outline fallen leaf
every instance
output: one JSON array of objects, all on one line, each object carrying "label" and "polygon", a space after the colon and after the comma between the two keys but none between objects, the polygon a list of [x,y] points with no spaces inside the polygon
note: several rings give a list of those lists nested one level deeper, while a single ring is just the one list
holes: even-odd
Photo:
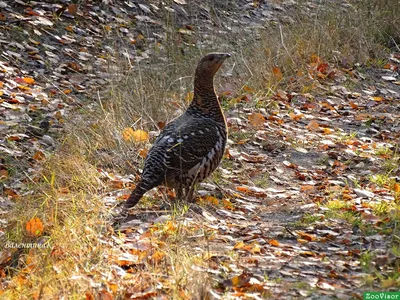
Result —
[{"label": "fallen leaf", "polygon": [[283,76],[282,72],[279,67],[275,66],[274,66],[272,70],[273,74],[276,79],[281,80]]},{"label": "fallen leaf", "polygon": [[26,226],[26,230],[30,236],[39,236],[43,233],[44,227],[42,221],[38,218],[36,217],[27,222]]},{"label": "fallen leaf", "polygon": [[264,116],[260,113],[252,113],[248,118],[250,122],[251,125],[256,126],[262,126],[264,124],[265,120]]},{"label": "fallen leaf", "polygon": [[320,126],[319,125],[315,120],[311,120],[309,124],[306,127],[307,129],[311,131],[315,131],[319,130]]},{"label": "fallen leaf", "polygon": [[273,239],[269,240],[268,242],[271,246],[278,247],[280,246],[279,242],[277,240]]}]

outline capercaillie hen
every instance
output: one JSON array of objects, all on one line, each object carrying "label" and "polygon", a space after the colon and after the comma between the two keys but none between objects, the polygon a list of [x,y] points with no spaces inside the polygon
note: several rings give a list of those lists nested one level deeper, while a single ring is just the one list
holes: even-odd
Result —
[{"label": "capercaillie hen", "polygon": [[227,138],[227,125],[220,104],[214,89],[214,76],[226,59],[231,55],[226,53],[210,53],[203,57],[198,64],[195,72],[194,85],[194,96],[192,102],[183,114],[165,126],[149,151],[145,161],[141,179],[126,202],[125,207],[129,208],[136,205],[145,192],[157,186],[162,185],[175,189],[178,198],[183,198],[188,201],[192,200],[194,187],[195,184],[202,181],[216,169],[222,159]]}]

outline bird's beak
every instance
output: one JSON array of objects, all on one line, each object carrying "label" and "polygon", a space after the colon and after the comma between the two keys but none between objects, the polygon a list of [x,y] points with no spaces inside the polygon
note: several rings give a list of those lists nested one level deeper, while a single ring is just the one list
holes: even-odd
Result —
[{"label": "bird's beak", "polygon": [[224,59],[231,57],[231,54],[227,53],[224,53],[222,57],[222,60],[226,60]]}]

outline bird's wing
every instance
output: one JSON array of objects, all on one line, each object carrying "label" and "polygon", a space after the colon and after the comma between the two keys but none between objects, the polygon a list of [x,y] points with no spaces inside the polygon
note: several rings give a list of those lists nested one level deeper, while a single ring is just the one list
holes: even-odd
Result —
[{"label": "bird's wing", "polygon": [[166,126],[151,148],[146,159],[142,177],[157,177],[156,184],[160,184],[164,180],[167,173],[174,173],[178,174],[187,172],[205,159],[212,160],[214,155],[218,155],[224,149],[226,132],[225,127],[209,118],[179,118]]}]

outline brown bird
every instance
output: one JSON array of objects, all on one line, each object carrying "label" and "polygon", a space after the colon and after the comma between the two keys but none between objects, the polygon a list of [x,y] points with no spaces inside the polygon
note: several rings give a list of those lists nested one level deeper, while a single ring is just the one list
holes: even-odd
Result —
[{"label": "brown bird", "polygon": [[157,186],[162,185],[175,189],[178,199],[192,200],[195,184],[202,181],[216,169],[222,159],[227,138],[227,128],[224,115],[214,89],[214,76],[226,59],[232,55],[225,53],[210,53],[203,57],[197,65],[194,81],[194,97],[186,111],[180,116],[166,125],[152,146],[145,160],[143,172],[140,181],[126,202],[125,207],[129,208],[135,206],[144,194],[144,193]]}]

